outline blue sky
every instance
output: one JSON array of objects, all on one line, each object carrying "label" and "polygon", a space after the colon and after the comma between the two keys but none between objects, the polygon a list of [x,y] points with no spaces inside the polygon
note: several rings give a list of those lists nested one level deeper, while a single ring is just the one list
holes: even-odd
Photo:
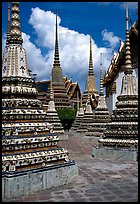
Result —
[{"label": "blue sky", "polygon": [[[73,83],[78,79],[80,87],[83,93],[85,87],[85,83],[88,71],[89,57],[89,44],[90,34],[92,34],[93,62],[97,88],[99,91],[99,77],[100,55],[101,51],[103,54],[103,72],[108,68],[113,52],[114,49],[116,53],[119,46],[120,40],[125,41],[125,6],[124,2],[20,2],[20,20],[23,40],[24,40],[23,46],[26,50],[29,69],[37,75],[36,81],[50,79],[50,74],[53,63],[55,32],[55,15],[57,12],[58,18],[58,32],[60,60],[63,75],[67,74],[70,79],[71,76]],[[2,50],[4,50],[5,42],[5,37],[7,29],[7,2],[2,2]],[[134,23],[137,19],[137,12],[138,2],[128,2],[130,14]]]}]

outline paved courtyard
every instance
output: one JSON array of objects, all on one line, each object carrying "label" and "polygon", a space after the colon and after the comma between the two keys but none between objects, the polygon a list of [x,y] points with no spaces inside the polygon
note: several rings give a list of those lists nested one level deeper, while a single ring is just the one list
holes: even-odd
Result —
[{"label": "paved courtyard", "polygon": [[60,141],[59,145],[67,149],[69,153],[69,157],[77,163],[79,171],[79,176],[75,182],[66,185],[51,189],[25,196],[12,201],[10,202],[138,202],[138,163],[136,162],[129,163],[120,161],[120,162],[113,161],[101,159],[95,159],[92,155],[92,150],[94,145],[96,145],[97,141],[96,139],[90,139],[85,136],[75,132],[71,131],[65,133],[69,137]]}]

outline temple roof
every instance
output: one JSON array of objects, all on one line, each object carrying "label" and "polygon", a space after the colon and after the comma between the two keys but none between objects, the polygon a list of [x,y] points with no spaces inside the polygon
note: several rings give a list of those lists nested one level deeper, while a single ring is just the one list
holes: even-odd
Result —
[{"label": "temple roof", "polygon": [[[78,86],[78,82],[72,82],[72,81],[71,77],[70,79],[66,78],[68,77],[66,76],[63,77],[65,85],[67,92],[69,98],[71,98],[75,92],[76,88],[78,88],[80,92],[79,84]],[[45,80],[43,81],[39,81],[35,83],[36,85],[37,90],[41,93],[46,92],[48,91],[49,83],[50,85],[50,80]]]},{"label": "temple roof", "polygon": [[78,82],[74,82],[76,83],[71,83],[67,92],[70,99],[72,97],[75,92],[75,91],[77,87],[80,91],[78,84]]},{"label": "temple roof", "polygon": [[[121,41],[120,42],[120,48],[119,46],[118,51],[116,55],[115,53],[108,68],[107,72],[105,73],[103,85],[106,87],[109,84],[114,81],[115,78],[120,70],[123,69],[123,65],[125,64],[125,49],[126,41],[125,43]],[[130,31],[129,30],[130,38],[130,46],[132,58],[132,66],[134,69],[137,65],[138,61],[138,19],[135,24],[132,25]]]},{"label": "temple roof", "polygon": [[72,82],[72,79],[67,80],[69,79],[65,80],[67,81],[63,81],[65,82],[65,86],[67,90],[68,90],[68,89]]},{"label": "temple roof", "polygon": [[36,87],[37,88],[39,92],[47,92],[48,91],[49,83],[50,85],[50,80],[46,80],[44,81],[39,81],[35,83]]},{"label": "temple roof", "polygon": [[79,89],[79,93],[80,91],[81,93],[80,88],[78,84],[78,81],[74,82],[73,83],[71,77],[69,80],[66,75],[64,78],[63,76],[65,85],[67,92],[67,93],[70,99],[72,97],[75,92],[76,88]]}]

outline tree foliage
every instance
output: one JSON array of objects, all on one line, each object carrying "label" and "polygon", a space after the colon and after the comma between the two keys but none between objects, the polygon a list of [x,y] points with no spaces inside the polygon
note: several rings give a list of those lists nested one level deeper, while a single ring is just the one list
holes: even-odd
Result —
[{"label": "tree foliage", "polygon": [[62,109],[58,109],[57,112],[63,126],[64,130],[69,130],[72,125],[73,121],[75,120],[75,116],[76,112],[75,109],[71,108],[64,108]]}]

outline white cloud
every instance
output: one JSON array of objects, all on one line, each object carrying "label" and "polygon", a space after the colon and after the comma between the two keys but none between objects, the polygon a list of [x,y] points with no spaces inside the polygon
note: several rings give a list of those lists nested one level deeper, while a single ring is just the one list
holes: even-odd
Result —
[{"label": "white cloud", "polygon": [[[55,15],[50,11],[44,12],[46,11],[39,9],[41,8],[35,7],[37,8],[32,8],[32,14],[31,14],[29,22],[34,28],[38,37],[37,41],[36,41],[40,46],[44,46],[50,48],[50,49],[54,48],[54,41],[55,23],[54,25],[55,19]],[[60,19],[58,16],[58,24],[60,23]]]},{"label": "white cloud", "polygon": [[42,56],[41,51],[41,50],[34,45],[30,40],[30,36],[25,34],[26,33],[22,33],[23,43],[23,47],[25,48],[27,57],[28,66],[31,71],[32,69],[32,73],[37,74],[37,78],[38,80],[42,80],[46,79],[46,75],[47,77],[50,73],[49,63],[46,58]]},{"label": "white cloud", "polygon": [[115,2],[98,2],[99,5],[108,6],[113,3],[117,3]]},{"label": "white cloud", "polygon": [[[134,10],[138,9],[138,2],[128,2],[128,8],[132,10]],[[120,7],[124,9],[126,8],[126,2],[121,2]]]},{"label": "white cloud", "polygon": [[2,52],[3,54],[4,50],[6,43],[6,33],[3,33],[2,36]]},{"label": "white cloud", "polygon": [[[126,2],[97,2],[97,4],[104,6],[111,6],[109,5],[113,4],[120,5],[118,6],[122,9],[125,9],[126,7]],[[138,9],[138,2],[128,2],[128,8],[132,10],[137,9]]]},{"label": "white cloud", "polygon": [[[36,41],[37,45],[32,42],[29,35],[22,33],[23,41],[23,47],[26,49],[28,66],[31,71],[37,75],[36,79],[37,81],[50,79],[50,74],[53,64],[54,53],[55,35],[55,21],[56,17],[55,14],[50,11],[46,11],[42,10],[37,7],[37,8],[32,9],[32,11],[29,22],[33,26],[35,33]],[[60,61],[63,75],[68,74],[69,79],[71,76],[74,83],[78,79],[81,90],[84,91],[89,64],[90,42],[90,36],[88,35],[82,34],[75,31],[59,25],[61,21],[60,17],[58,15],[58,29],[59,49]],[[103,56],[103,73],[107,69],[111,59],[112,55],[112,49],[104,47],[98,47],[93,38],[92,43],[93,57],[93,61],[94,71],[96,79],[96,84],[99,91],[99,76],[100,56],[100,52],[104,53]],[[42,54],[41,46],[50,51]],[[112,44],[114,37],[116,36],[112,36]],[[111,42],[111,40],[107,42]]]},{"label": "white cloud", "polygon": [[[78,80],[81,88],[83,92],[85,88],[85,82],[88,71],[89,59],[89,50],[90,36],[79,33],[75,31],[62,26],[60,27],[61,19],[58,15],[58,31],[59,49],[60,61],[62,69],[63,75],[69,74],[67,75],[72,78],[73,82],[74,81]],[[44,66],[42,72],[46,73],[46,79],[51,77],[47,73],[46,69],[51,69],[53,62],[54,49],[55,37],[55,21],[56,17],[55,14],[50,11],[44,11],[37,7],[37,8],[32,9],[32,13],[30,17],[29,23],[32,25],[36,32],[37,38],[36,42],[38,46],[42,46],[50,49],[50,51],[47,55],[46,62],[48,66]],[[93,53],[93,57],[94,71],[96,76],[99,76],[100,52],[103,52],[104,54],[103,68],[107,70],[112,54],[111,49],[103,48],[99,48],[96,44],[94,40],[92,42]],[[38,71],[38,77],[41,78],[40,75],[41,71]],[[34,69],[33,63],[31,68]]]},{"label": "white cloud", "polygon": [[[98,5],[103,6],[107,6],[108,7],[113,5],[114,3],[115,5],[115,6],[119,7],[121,10],[125,10],[126,8],[126,2],[97,2]],[[132,11],[134,15],[134,13],[138,15],[138,2],[127,2],[128,6],[128,8],[131,16],[131,13]]]},{"label": "white cloud", "polygon": [[[47,57],[43,57],[41,53],[41,50],[34,45],[30,40],[30,36],[22,32],[23,44],[24,49],[25,47],[26,53],[28,66],[30,70],[31,70],[33,74],[37,74],[37,79],[40,80],[45,80],[47,75],[48,78],[50,74],[50,69],[49,64],[50,66],[50,59],[51,61],[53,60],[52,57],[53,54],[52,51],[49,51],[48,55],[47,53]],[[6,34],[4,33],[2,37],[2,52],[3,54],[4,50],[6,43]]]},{"label": "white cloud", "polygon": [[119,43],[120,39],[119,37],[115,36],[113,32],[109,32],[105,29],[102,31],[103,41],[105,41],[108,46],[111,47],[117,47],[115,46]]}]

